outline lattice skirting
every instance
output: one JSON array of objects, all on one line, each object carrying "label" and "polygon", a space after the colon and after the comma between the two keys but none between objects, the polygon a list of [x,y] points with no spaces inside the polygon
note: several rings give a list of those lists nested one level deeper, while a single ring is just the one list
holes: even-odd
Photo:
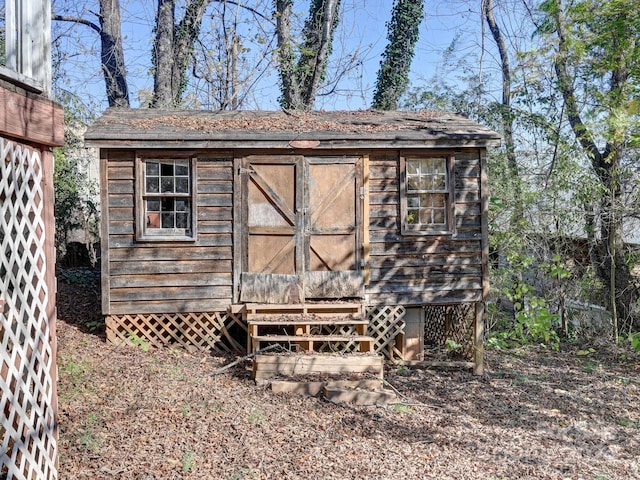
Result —
[{"label": "lattice skirting", "polygon": [[[369,323],[366,334],[374,338],[373,350],[391,360],[403,358],[402,346],[397,343],[404,331],[406,309],[402,306],[366,306],[366,313]],[[320,352],[335,352],[348,353],[357,351],[359,345],[355,342],[333,342],[320,345]],[[356,334],[355,327],[351,326],[340,326],[332,328],[319,327],[316,333],[312,329],[312,333],[325,334],[339,334],[343,335]]]},{"label": "lattice skirting", "polygon": [[246,351],[246,341],[247,329],[240,316],[225,312],[208,312],[202,313],[142,314],[120,315],[106,316],[107,336],[110,342],[117,344],[126,344],[147,345],[155,347],[174,345],[179,345],[189,349],[205,350],[217,353],[240,353]]},{"label": "lattice skirting", "polygon": [[[112,315],[106,317],[107,334],[109,341],[115,344],[132,344],[159,347],[177,344],[188,349],[206,350],[216,353],[240,353],[246,351],[246,342],[247,328],[240,314],[236,315],[225,312],[210,312],[206,313],[144,314]],[[374,351],[390,359],[402,358],[402,348],[397,341],[404,332],[406,309],[401,306],[373,306],[366,309],[369,324],[367,334],[374,338]],[[318,349],[322,352],[333,352],[350,353],[358,350],[358,344],[354,342],[335,342],[330,344],[322,344]],[[331,329],[324,327],[316,327],[315,334],[356,334],[355,327],[349,326],[342,326]]]},{"label": "lattice skirting", "polygon": [[0,410],[4,414],[0,430],[0,478],[11,480],[57,479],[56,459],[57,455],[54,329],[55,316],[49,314],[50,300],[55,286],[47,280],[48,269],[54,264],[47,260],[45,244],[47,237],[53,233],[53,225],[46,221],[45,200],[45,167],[40,152],[0,137]]},{"label": "lattice skirting", "polygon": [[474,336],[475,304],[470,303],[457,305],[439,306],[425,306],[424,341],[426,347],[430,347],[446,351],[449,355],[469,359],[473,359],[474,347]]}]

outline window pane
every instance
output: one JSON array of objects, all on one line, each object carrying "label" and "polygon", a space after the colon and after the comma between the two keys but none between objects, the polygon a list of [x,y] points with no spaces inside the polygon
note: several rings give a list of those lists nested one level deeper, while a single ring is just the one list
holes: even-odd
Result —
[{"label": "window pane", "polygon": [[407,223],[410,224],[418,224],[419,222],[419,210],[415,209],[409,209],[407,213]]},{"label": "window pane", "polygon": [[172,160],[169,164],[169,162],[163,162],[161,165],[161,175],[164,176],[173,176],[174,174],[174,166]]},{"label": "window pane", "polygon": [[434,167],[433,172],[436,173],[443,175],[446,173],[446,158],[437,158],[432,160],[434,160]]},{"label": "window pane", "polygon": [[425,175],[433,172],[433,159],[422,159],[421,162],[421,174]]},{"label": "window pane", "polygon": [[445,206],[445,195],[443,194],[433,194],[431,195],[432,199],[432,205],[435,207],[440,208],[444,208]]},{"label": "window pane", "polygon": [[147,228],[160,228],[160,213],[157,212],[153,213],[149,212],[148,214],[147,212],[147,217],[146,222]]},{"label": "window pane", "polygon": [[416,195],[412,195],[414,196],[408,196],[407,199],[407,206],[410,207],[419,207],[420,205],[420,197]]},{"label": "window pane", "polygon": [[163,198],[162,201],[162,211],[165,212],[171,212],[175,211],[174,205],[175,203],[175,199],[173,198]]},{"label": "window pane", "polygon": [[174,178],[172,177],[162,177],[161,182],[161,192],[164,193],[173,193],[174,191]]},{"label": "window pane", "polygon": [[444,210],[440,209],[434,209],[433,212],[433,223],[436,224],[441,224],[441,225],[445,223],[445,214]]},{"label": "window pane", "polygon": [[178,211],[184,212],[188,211],[188,209],[189,201],[184,199],[176,199],[175,204],[175,210]]},{"label": "window pane", "polygon": [[151,161],[147,161],[146,164],[146,174],[149,175],[153,175],[158,176],[159,174],[159,163],[157,162]]},{"label": "window pane", "polygon": [[175,214],[173,213],[162,213],[162,228],[174,228],[174,222]]},{"label": "window pane", "polygon": [[175,165],[175,175],[180,176],[189,176],[188,160],[176,160]]},{"label": "window pane", "polygon": [[411,176],[407,178],[407,189],[411,191],[419,190],[420,188],[420,177],[412,176]]},{"label": "window pane", "polygon": [[175,180],[175,191],[178,193],[188,193],[189,191],[189,178],[187,177],[177,177]]},{"label": "window pane", "polygon": [[149,193],[159,193],[159,178],[157,177],[147,177],[146,182],[146,192]]},{"label": "window pane", "polygon": [[184,213],[177,213],[176,216],[176,228],[187,229],[188,227],[188,214]]},{"label": "window pane", "polygon": [[446,185],[445,176],[443,175],[438,175],[433,177],[433,185],[432,189],[435,190],[444,190],[446,189]]},{"label": "window pane", "polygon": [[160,211],[160,201],[158,200],[147,200],[147,211],[158,212]]},{"label": "window pane", "polygon": [[426,208],[428,209],[424,209],[420,210],[420,221],[419,223],[428,225],[433,223],[432,222],[432,215],[431,217],[432,212],[431,209]]},{"label": "window pane", "polygon": [[415,159],[408,159],[406,160],[406,164],[407,174],[410,175],[415,175],[419,174],[419,160]]}]

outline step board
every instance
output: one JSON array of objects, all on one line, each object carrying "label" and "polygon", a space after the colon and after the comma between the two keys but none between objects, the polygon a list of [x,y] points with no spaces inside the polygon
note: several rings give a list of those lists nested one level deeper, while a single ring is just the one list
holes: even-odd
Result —
[{"label": "step board", "polygon": [[258,314],[274,314],[278,313],[287,314],[295,313],[302,314],[320,314],[324,313],[333,314],[344,314],[349,313],[362,315],[363,307],[361,303],[347,302],[339,302],[335,303],[315,303],[293,304],[263,304],[249,303],[243,306],[247,315]]},{"label": "step board", "polygon": [[350,404],[364,406],[383,405],[398,402],[398,399],[394,391],[389,390],[376,390],[372,391],[359,389],[354,389],[340,388],[325,386],[322,393],[325,398],[333,403]]},{"label": "step board", "polygon": [[383,389],[383,381],[380,377],[376,379],[350,380],[309,381],[283,380],[274,380],[270,382],[272,392],[277,393],[281,393],[312,396],[316,396],[322,393],[325,388],[333,388],[357,390],[379,391]]},{"label": "step board", "polygon": [[253,351],[259,351],[261,342],[284,343],[288,343],[301,346],[305,351],[313,351],[314,343],[347,342],[359,342],[361,352],[371,352],[374,340],[372,336],[362,335],[303,335],[252,335],[251,338]]},{"label": "step board", "polygon": [[279,377],[290,377],[320,374],[333,375],[368,374],[382,379],[384,361],[383,357],[375,354],[351,354],[347,356],[341,355],[309,354],[287,355],[263,355],[255,356],[253,364],[253,374],[255,380],[264,380]]},{"label": "step board", "polygon": [[259,350],[262,342],[277,342],[294,344],[307,351],[313,351],[315,346],[328,343],[357,343],[361,352],[368,352],[373,349],[374,339],[366,334],[369,323],[364,314],[362,304],[353,302],[339,302],[333,303],[273,304],[265,304],[249,303],[244,306],[243,314],[248,326],[248,339],[247,348],[249,352]]},{"label": "step board", "polygon": [[259,313],[261,314],[246,314],[246,320],[249,325],[334,325],[368,325],[369,321],[359,316],[337,316],[334,314],[269,314]]}]

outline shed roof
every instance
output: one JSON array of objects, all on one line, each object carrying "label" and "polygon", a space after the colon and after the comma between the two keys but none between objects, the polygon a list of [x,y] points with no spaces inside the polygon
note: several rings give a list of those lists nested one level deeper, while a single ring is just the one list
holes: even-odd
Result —
[{"label": "shed roof", "polygon": [[414,112],[361,110],[357,111],[315,111],[311,112],[259,111],[222,111],[109,108],[84,134],[87,145],[100,147],[175,148],[293,148],[405,148],[483,146],[496,145],[501,138],[497,133],[459,114],[431,111],[418,111]]}]

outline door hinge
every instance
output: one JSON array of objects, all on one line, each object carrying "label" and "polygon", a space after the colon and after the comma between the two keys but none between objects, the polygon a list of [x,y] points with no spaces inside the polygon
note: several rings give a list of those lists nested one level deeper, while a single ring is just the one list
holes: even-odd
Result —
[{"label": "door hinge", "polygon": [[247,174],[251,174],[256,172],[251,168],[248,168],[238,167],[238,171],[237,173],[238,175]]}]

